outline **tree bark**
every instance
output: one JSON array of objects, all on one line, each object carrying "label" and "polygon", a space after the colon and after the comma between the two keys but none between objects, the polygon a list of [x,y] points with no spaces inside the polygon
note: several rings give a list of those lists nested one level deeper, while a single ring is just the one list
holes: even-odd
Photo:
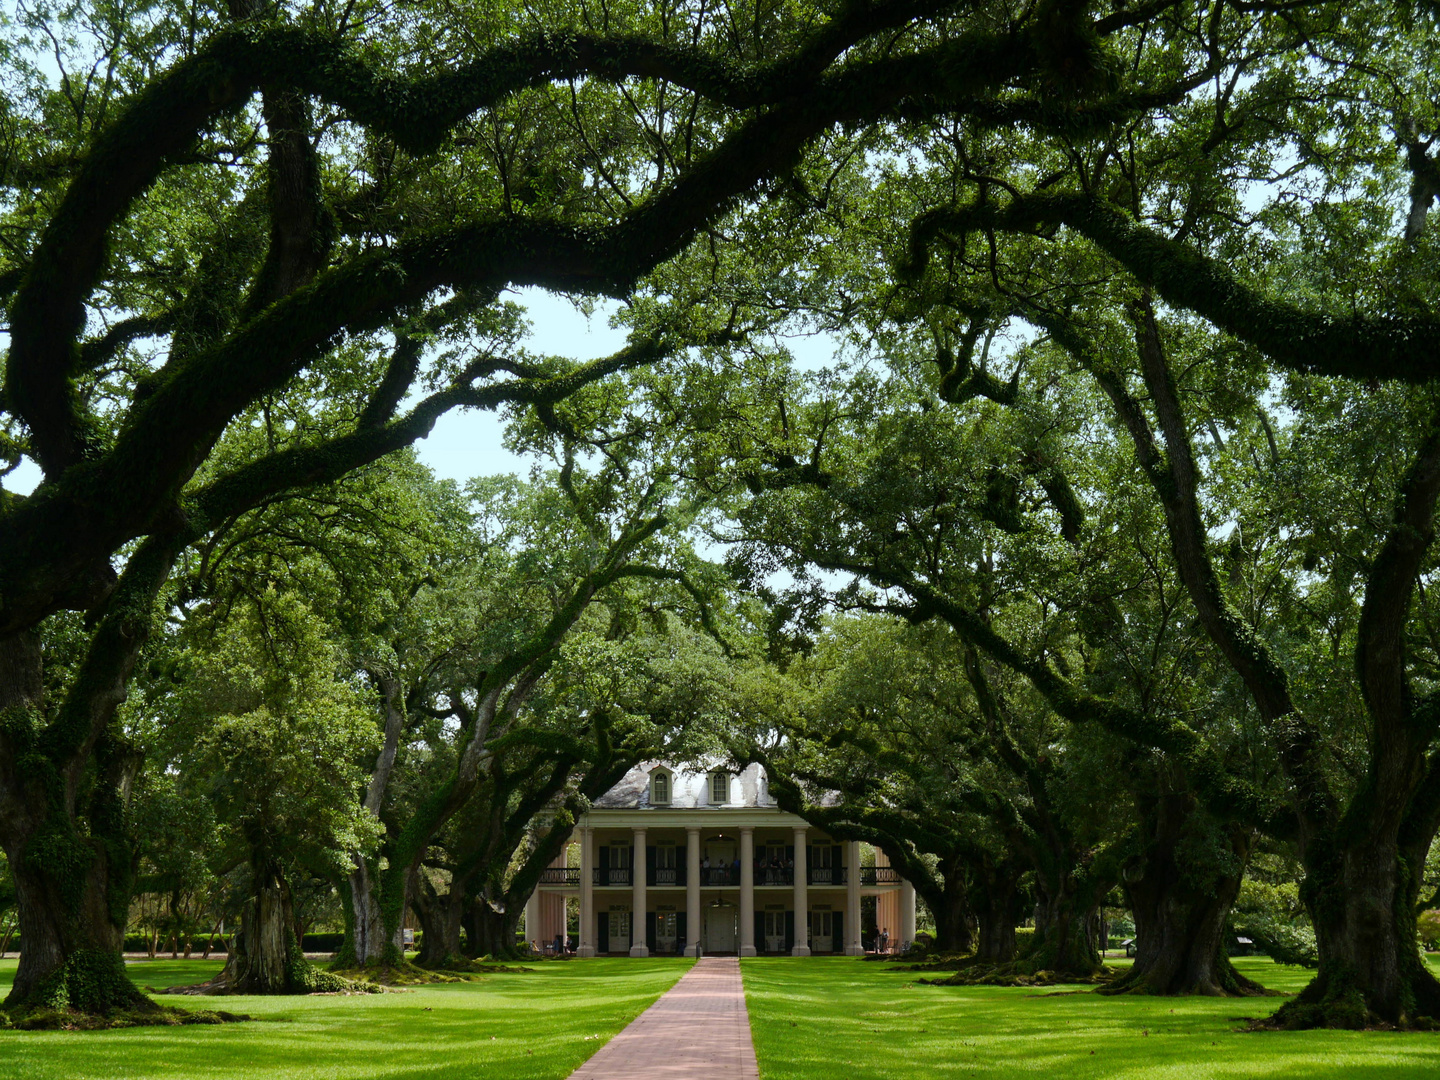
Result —
[{"label": "tree bark", "polygon": [[977,891],[977,912],[979,924],[976,952],[976,961],[985,964],[1001,964],[1013,961],[1017,954],[1015,927],[1019,920],[1022,897],[1018,888],[1021,867],[1012,860],[995,860],[986,858],[980,867],[981,886]]},{"label": "tree bark", "polygon": [[[240,931],[233,937],[234,949],[230,954],[222,978],[231,992],[253,994],[282,994],[304,992],[309,988],[295,986],[291,971],[294,959],[291,955],[293,916],[289,891],[281,866],[273,860],[263,859],[254,864],[253,892],[243,908]],[[298,955],[300,945],[296,942],[293,947]]]},{"label": "tree bark", "polygon": [[400,922],[399,916],[387,920],[382,888],[386,882],[371,862],[358,857],[356,868],[348,875],[342,890],[346,913],[347,935],[334,966],[344,968],[380,964],[393,966],[404,961]]},{"label": "tree bark", "polygon": [[517,956],[516,932],[523,905],[518,908],[499,911],[483,897],[476,897],[469,909],[467,920],[467,953],[474,958],[488,956],[499,958]]},{"label": "tree bark", "polygon": [[420,952],[415,961],[419,966],[434,969],[458,966],[463,960],[460,935],[465,905],[465,895],[449,888],[443,894],[427,881],[422,881],[414,893],[411,905],[420,923],[423,934]]},{"label": "tree bark", "polygon": [[1058,976],[1090,977],[1098,973],[1102,965],[1090,927],[1098,905],[1075,889],[1069,874],[1048,888],[1043,884],[1038,886],[1039,898],[1036,908],[1035,935],[1029,952],[1021,959],[1032,972],[1048,971]]},{"label": "tree bark", "polygon": [[1420,1017],[1432,1023],[1440,1019],[1440,985],[1420,954],[1415,923],[1425,852],[1418,844],[1403,850],[1399,843],[1365,829],[1348,842],[1311,840],[1305,858],[1307,878],[1301,892],[1314,923],[1320,960],[1315,979],[1273,1017],[1273,1025],[1284,1028],[1334,1027],[1351,1028],[1384,1025],[1411,1026]]},{"label": "tree bark", "polygon": [[[1146,838],[1145,850],[1122,870],[1121,883],[1135,920],[1136,959],[1132,967],[1101,992],[1169,995],[1249,996],[1265,993],[1263,988],[1237,973],[1224,950],[1225,923],[1241,886],[1252,843],[1252,832],[1237,823],[1210,822],[1182,776],[1162,764],[1154,776],[1154,787],[1137,792],[1141,831]],[[1221,856],[1203,865],[1187,862],[1182,853],[1188,850],[1212,851],[1218,848]]]},{"label": "tree bark", "polygon": [[7,852],[16,890],[22,948],[13,986],[5,1002],[6,1008],[29,1007],[67,1008],[105,1016],[119,1010],[151,1011],[156,1007],[131,982],[125,970],[122,952],[125,928],[123,904],[117,911],[110,862],[102,846],[73,836],[53,837],[39,833]]},{"label": "tree bark", "polygon": [[942,887],[937,897],[925,897],[936,923],[936,951],[944,953],[969,953],[974,946],[974,937],[971,928],[971,910],[963,865],[956,857],[944,861],[941,867]]},{"label": "tree bark", "polygon": [[[119,1010],[154,1011],[155,1005],[133,985],[125,971],[122,952],[130,891],[131,866],[112,861],[112,854],[128,855],[125,844],[107,845],[102,829],[80,829],[64,777],[42,754],[24,755],[19,751],[32,746],[40,725],[43,688],[43,660],[37,634],[22,632],[0,640],[0,776],[0,837],[15,884],[17,917],[22,946],[14,983],[5,1001],[6,1009],[50,1007],[107,1015]],[[113,777],[114,764],[101,746],[96,803],[109,805],[104,788]],[[19,760],[29,757],[23,772]]]}]

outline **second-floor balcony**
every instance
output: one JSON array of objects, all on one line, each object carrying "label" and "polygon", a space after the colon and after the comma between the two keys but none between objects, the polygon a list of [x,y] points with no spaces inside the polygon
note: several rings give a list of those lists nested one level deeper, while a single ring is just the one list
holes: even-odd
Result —
[{"label": "second-floor balcony", "polygon": [[[699,882],[702,887],[735,887],[741,884],[739,869],[733,866],[701,867]],[[684,887],[687,883],[687,873],[685,867],[659,867],[646,870],[646,885],[652,887]],[[755,887],[774,886],[793,886],[795,870],[791,867],[757,866],[754,870]],[[809,886],[843,886],[849,881],[847,867],[809,867],[806,877]],[[603,867],[592,870],[592,882],[598,886],[633,886],[634,870],[630,867]],[[902,878],[895,867],[860,867],[859,882],[862,886],[901,884]],[[547,868],[540,873],[539,885],[579,886],[582,872],[577,868]]]},{"label": "second-floor balcony", "polygon": [[[647,869],[645,875],[647,886],[654,887],[685,886],[687,879],[686,869],[682,867],[653,867]],[[593,870],[592,877],[593,884],[600,886],[630,886],[634,884],[634,867],[601,867]],[[704,876],[706,872],[702,871],[702,883],[707,883]]]}]

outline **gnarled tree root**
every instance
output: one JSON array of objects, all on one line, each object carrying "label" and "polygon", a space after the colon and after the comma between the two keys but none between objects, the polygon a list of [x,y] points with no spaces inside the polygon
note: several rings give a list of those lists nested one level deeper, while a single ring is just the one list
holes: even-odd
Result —
[{"label": "gnarled tree root", "polygon": [[1096,970],[1084,971],[1037,969],[1029,962],[1022,960],[1004,964],[973,964],[944,979],[919,979],[920,984],[941,986],[945,985],[1044,986],[1067,984],[1101,985],[1109,982],[1116,975],[1113,970],[1102,966]]},{"label": "gnarled tree root", "polygon": [[1201,974],[1193,972],[1178,972],[1171,968],[1156,965],[1145,971],[1134,967],[1122,973],[1096,992],[1106,995],[1132,994],[1136,995],[1169,996],[1255,997],[1264,996],[1281,996],[1280,992],[1271,990],[1249,979],[1236,970],[1227,957],[1221,957],[1214,965],[1212,971]]},{"label": "gnarled tree root", "polygon": [[1393,1010],[1376,1008],[1357,979],[1343,970],[1323,969],[1301,993],[1284,1005],[1271,1017],[1248,1024],[1249,1030],[1301,1030],[1323,1028],[1358,1030],[1440,1030],[1440,983],[1428,971],[1420,968],[1417,959],[1401,1007]]}]

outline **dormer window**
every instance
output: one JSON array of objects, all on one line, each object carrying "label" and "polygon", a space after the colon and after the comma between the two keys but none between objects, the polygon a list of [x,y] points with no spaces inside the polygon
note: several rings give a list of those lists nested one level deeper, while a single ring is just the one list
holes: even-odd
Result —
[{"label": "dormer window", "polygon": [[671,801],[671,776],[666,770],[658,769],[652,773],[650,799],[651,805],[668,805]]},{"label": "dormer window", "polygon": [[721,771],[715,771],[710,778],[710,803],[715,804],[723,804],[729,802],[729,795],[730,777],[728,773]]}]

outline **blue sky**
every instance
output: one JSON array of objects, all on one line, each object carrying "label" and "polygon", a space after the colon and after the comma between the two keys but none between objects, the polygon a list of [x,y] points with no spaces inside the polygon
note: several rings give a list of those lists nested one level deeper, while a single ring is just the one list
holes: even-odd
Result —
[{"label": "blue sky", "polygon": [[[464,481],[472,477],[512,472],[525,475],[531,463],[508,452],[502,445],[502,421],[494,412],[453,411],[440,419],[429,437],[416,445],[419,457],[441,477]],[[626,343],[625,330],[612,328],[608,320],[617,307],[613,301],[602,304],[594,316],[587,318],[563,297],[532,288],[517,291],[514,299],[528,307],[532,330],[525,346],[533,352],[584,360],[614,353]],[[39,468],[27,460],[13,473],[3,479],[5,489],[27,495],[40,480]]]}]

